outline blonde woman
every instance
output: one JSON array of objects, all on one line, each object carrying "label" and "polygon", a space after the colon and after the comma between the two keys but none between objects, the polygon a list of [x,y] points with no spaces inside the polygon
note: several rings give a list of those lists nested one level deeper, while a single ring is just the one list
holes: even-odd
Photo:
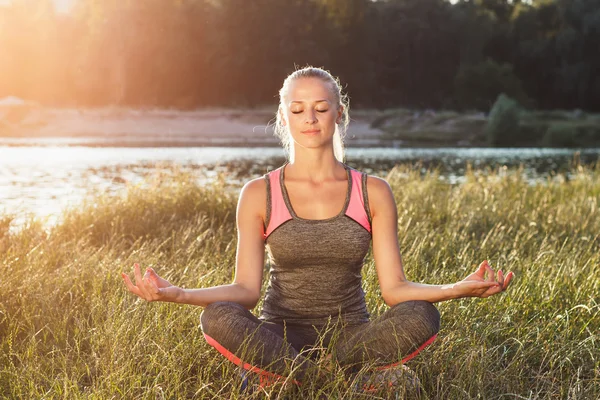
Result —
[{"label": "blonde woman", "polygon": [[[321,355],[315,349],[329,348],[331,360],[351,371],[367,364],[377,366],[377,378],[403,370],[402,365],[435,339],[440,325],[440,316],[433,303],[464,297],[487,297],[506,290],[514,274],[495,273],[485,260],[473,274],[456,283],[444,285],[428,285],[408,281],[405,275],[397,238],[397,211],[391,189],[385,180],[359,172],[344,164],[343,138],[348,122],[348,105],[337,80],[323,69],[308,67],[296,71],[287,77],[280,91],[280,103],[276,119],[276,130],[288,154],[288,163],[262,177],[249,182],[242,188],[237,209],[238,236],[235,278],[231,284],[207,288],[182,289],[159,277],[154,270],[148,268],[143,276],[138,265],[134,265],[135,285],[125,273],[123,278],[129,291],[148,301],[168,301],[204,307],[201,324],[206,340],[230,360],[248,370],[271,379],[287,377],[301,384],[314,364],[313,357]],[[376,319],[369,318],[361,282],[361,270],[364,259],[371,244],[383,300],[391,307]],[[263,276],[265,246],[272,263],[262,313],[257,317],[250,312],[260,299]]]}]

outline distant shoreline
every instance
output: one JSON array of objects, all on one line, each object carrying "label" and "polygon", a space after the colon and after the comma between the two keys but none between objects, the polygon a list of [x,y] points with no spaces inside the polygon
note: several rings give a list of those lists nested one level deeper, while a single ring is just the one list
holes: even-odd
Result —
[{"label": "distant shoreline", "polygon": [[[249,109],[204,109],[187,111],[168,109],[141,109],[110,107],[87,109],[65,108],[50,108],[24,102],[20,104],[0,105],[0,146],[50,146],[54,145],[98,147],[277,147],[281,145],[274,135],[273,125],[276,107]],[[472,148],[490,147],[485,132],[489,118],[483,113],[427,110],[421,111],[403,109],[371,110],[354,109],[351,113],[351,119],[345,141],[347,147],[366,148],[382,147],[393,148]],[[510,147],[590,148],[600,146],[600,115],[569,111],[524,111],[518,122],[518,134],[510,133]]]},{"label": "distant shoreline", "polygon": [[[276,141],[244,140],[227,139],[223,140],[215,139],[205,139],[173,141],[158,140],[150,141],[139,138],[133,138],[129,140],[112,141],[94,137],[73,139],[69,138],[4,138],[0,137],[0,147],[51,147],[55,146],[78,147],[107,148],[177,148],[210,147],[269,148],[278,148],[282,146]],[[345,141],[346,148],[411,148],[489,148],[489,146],[457,145],[451,145],[427,142],[423,143],[415,142],[405,142],[401,140],[375,139],[362,140],[353,138]]]},{"label": "distant shoreline", "polygon": [[[279,141],[273,134],[274,110],[264,108],[243,110],[229,109],[210,109],[186,111],[163,109],[136,109],[111,107],[91,109],[59,108],[50,108],[27,104],[0,108],[0,145],[19,146],[42,145],[55,145],[109,147],[181,147],[202,146],[279,147]],[[476,147],[483,144],[469,139],[468,135],[458,135],[454,132],[446,139],[446,127],[439,128],[438,138],[432,137],[430,133],[423,136],[424,140],[420,140],[419,124],[432,116],[441,115],[431,111],[425,113],[396,110],[381,111],[375,110],[353,110],[345,142],[348,147]],[[388,120],[398,121],[398,117],[411,125],[412,136],[409,140],[391,137],[383,125]]]}]

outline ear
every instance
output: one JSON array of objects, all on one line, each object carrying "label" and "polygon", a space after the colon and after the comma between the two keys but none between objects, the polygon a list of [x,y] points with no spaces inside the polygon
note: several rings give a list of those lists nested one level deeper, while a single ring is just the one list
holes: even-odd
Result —
[{"label": "ear", "polygon": [[341,104],[338,108],[337,113],[336,124],[340,124],[342,120],[344,110],[344,106],[342,105]]}]

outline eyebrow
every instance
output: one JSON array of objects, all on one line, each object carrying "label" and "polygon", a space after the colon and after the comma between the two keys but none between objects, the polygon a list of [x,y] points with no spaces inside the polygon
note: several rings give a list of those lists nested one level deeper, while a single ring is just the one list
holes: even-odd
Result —
[{"label": "eyebrow", "polygon": [[[323,100],[319,100],[315,101],[316,103],[323,102],[329,102],[328,100],[324,99]],[[292,101],[289,103],[306,103],[303,101]]]}]

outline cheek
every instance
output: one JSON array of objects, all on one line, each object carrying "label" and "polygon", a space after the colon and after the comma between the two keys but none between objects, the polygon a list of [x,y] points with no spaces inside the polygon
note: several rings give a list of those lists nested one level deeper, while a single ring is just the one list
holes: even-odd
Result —
[{"label": "cheek", "polygon": [[326,121],[334,124],[337,116],[335,112],[328,112],[323,114],[322,115],[322,119],[326,120]]},{"label": "cheek", "polygon": [[292,125],[303,123],[302,122],[301,114],[294,114],[290,113],[288,116],[288,122]]}]

